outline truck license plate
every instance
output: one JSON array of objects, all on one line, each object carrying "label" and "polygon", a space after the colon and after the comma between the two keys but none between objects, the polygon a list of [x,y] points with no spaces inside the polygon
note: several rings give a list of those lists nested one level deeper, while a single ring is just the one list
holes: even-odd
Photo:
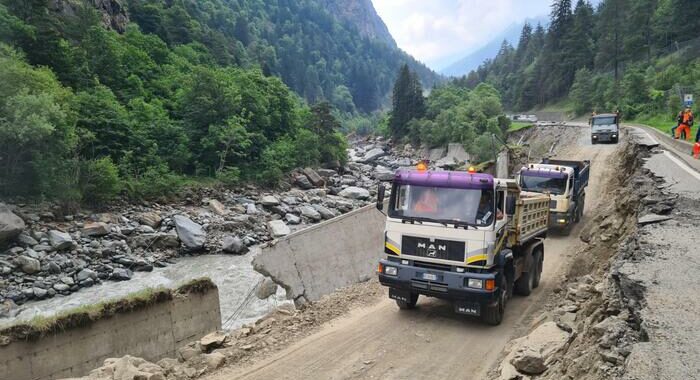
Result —
[{"label": "truck license plate", "polygon": [[430,273],[423,273],[423,279],[425,280],[432,281],[436,281],[437,279],[437,275]]}]

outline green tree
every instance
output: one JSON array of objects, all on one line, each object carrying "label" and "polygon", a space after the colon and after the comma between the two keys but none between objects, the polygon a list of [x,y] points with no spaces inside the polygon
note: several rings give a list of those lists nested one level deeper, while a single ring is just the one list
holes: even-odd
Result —
[{"label": "green tree", "polygon": [[394,86],[392,102],[392,110],[390,124],[390,129],[395,137],[400,138],[404,137],[408,132],[407,125],[410,120],[416,118],[421,118],[425,113],[425,107],[421,84],[417,78],[410,70],[408,65],[404,65],[399,72],[398,77]]}]

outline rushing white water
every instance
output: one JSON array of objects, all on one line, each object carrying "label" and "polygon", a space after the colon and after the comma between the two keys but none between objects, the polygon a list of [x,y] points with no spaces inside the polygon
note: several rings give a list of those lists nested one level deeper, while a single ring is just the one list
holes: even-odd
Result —
[{"label": "rushing white water", "polygon": [[23,320],[28,320],[37,316],[48,316],[84,305],[88,305],[122,297],[147,288],[164,287],[173,288],[192,279],[208,277],[218,286],[223,327],[227,329],[234,329],[259,318],[286,301],[284,289],[279,288],[276,294],[264,300],[260,300],[251,292],[263,277],[252,268],[251,260],[257,250],[252,250],[250,254],[244,256],[224,255],[208,255],[180,258],[176,263],[164,268],[158,268],[149,273],[135,272],[131,280],[123,282],[115,282],[107,281],[99,285],[83,289],[68,296],[57,296],[53,298],[26,304],[22,306],[24,310],[15,318],[0,319],[0,326],[5,326]]}]

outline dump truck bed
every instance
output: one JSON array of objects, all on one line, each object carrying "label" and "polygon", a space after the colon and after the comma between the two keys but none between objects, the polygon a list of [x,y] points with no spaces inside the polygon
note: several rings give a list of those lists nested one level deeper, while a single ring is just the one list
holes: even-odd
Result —
[{"label": "dump truck bed", "polygon": [[548,228],[549,216],[549,208],[550,196],[541,194],[529,192],[522,192],[519,200],[516,206],[516,214],[514,220],[513,230],[515,238],[514,244],[521,245],[536,237],[545,236]]}]

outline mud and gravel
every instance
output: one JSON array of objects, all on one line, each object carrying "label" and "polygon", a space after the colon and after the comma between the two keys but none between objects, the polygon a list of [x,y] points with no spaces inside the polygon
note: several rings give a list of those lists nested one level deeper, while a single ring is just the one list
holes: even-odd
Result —
[{"label": "mud and gravel", "polygon": [[[527,332],[534,317],[539,316],[547,305],[546,301],[555,289],[560,288],[573,257],[585,245],[577,238],[582,226],[577,226],[569,237],[553,236],[546,240],[545,264],[541,286],[529,297],[516,297],[509,302],[504,322],[498,327],[487,326],[475,319],[454,314],[449,303],[437,299],[421,298],[415,311],[400,312],[394,302],[382,296],[379,302],[369,307],[354,309],[347,316],[323,325],[311,335],[275,353],[250,362],[234,362],[214,375],[208,375],[205,379],[299,379],[303,378],[356,379],[372,378],[393,379],[418,378],[459,378],[478,379],[485,378],[490,368],[496,363],[503,348],[510,339]],[[591,146],[587,128],[567,125],[564,138],[558,137],[559,142],[552,152],[555,157],[581,160],[592,159],[592,175],[587,197],[588,203],[583,220],[590,218],[600,199],[605,199],[602,193],[604,180],[611,176],[608,162],[620,146],[610,145]],[[539,154],[549,154],[551,137],[546,128],[522,140],[534,145],[541,141],[547,145],[531,149]]]},{"label": "mud and gravel", "polygon": [[[535,378],[517,370],[528,370],[509,355],[490,376],[501,379],[668,379],[700,379],[700,370],[697,326],[700,309],[696,295],[700,288],[697,274],[700,270],[694,250],[693,239],[698,231],[700,175],[683,164],[683,157],[674,157],[667,151],[649,144],[648,133],[630,128],[628,139],[645,143],[629,144],[611,164],[616,174],[609,180],[608,201],[586,225],[580,236],[588,244],[570,267],[568,280],[549,302],[551,309],[538,318],[538,323],[552,320],[572,338],[558,351],[542,360],[546,364]],[[522,356],[531,351],[521,339],[509,350]],[[541,359],[535,355],[529,360]]]}]

